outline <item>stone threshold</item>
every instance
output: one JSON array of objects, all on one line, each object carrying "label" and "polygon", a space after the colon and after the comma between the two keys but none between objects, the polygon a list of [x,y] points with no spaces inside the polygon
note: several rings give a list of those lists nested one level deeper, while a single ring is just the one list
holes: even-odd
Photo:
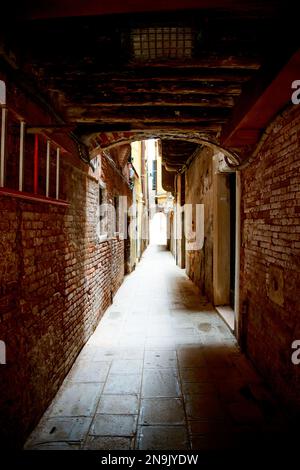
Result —
[{"label": "stone threshold", "polygon": [[231,306],[226,305],[222,305],[224,306],[215,306],[215,308],[218,313],[221,317],[226,323],[229,327],[232,332],[234,332],[235,322],[235,315],[234,311]]}]

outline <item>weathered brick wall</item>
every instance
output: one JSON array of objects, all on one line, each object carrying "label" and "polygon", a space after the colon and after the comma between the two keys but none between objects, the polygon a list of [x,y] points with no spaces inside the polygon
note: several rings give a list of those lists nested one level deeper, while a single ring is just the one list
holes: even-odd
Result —
[{"label": "weathered brick wall", "polygon": [[[1,196],[0,202],[0,339],[7,343],[7,365],[1,365],[0,400],[0,438],[2,446],[19,447],[35,424],[53,397],[80,350],[95,328],[101,316],[110,303],[112,296],[122,282],[124,273],[124,241],[116,239],[99,242],[96,236],[97,211],[99,187],[97,179],[87,173],[86,167],[78,163],[78,168],[71,163],[77,159],[69,155],[62,158],[62,190],[70,204],[69,208],[43,203],[25,201],[12,197]],[[102,179],[107,183],[108,199],[117,194],[131,196],[124,179],[111,167],[105,164],[102,167]]]},{"label": "weathered brick wall", "polygon": [[[102,170],[102,178],[106,185],[107,195],[107,203],[113,204],[113,197],[123,196],[127,196],[127,207],[129,208],[132,203],[132,193],[126,182],[126,178],[123,174],[123,172],[118,173],[114,167],[106,158],[102,158],[102,162],[101,166]],[[118,236],[110,240],[109,244],[111,252],[110,266],[111,284],[111,289],[113,295],[123,281],[125,269],[125,241],[120,239]],[[128,157],[127,145],[119,147],[119,160],[116,153],[116,148],[114,151],[114,159],[118,165],[118,160],[124,164],[124,154],[126,149]]]},{"label": "weathered brick wall", "polygon": [[280,117],[276,119],[273,129],[259,152],[255,162],[241,173],[242,189],[242,238],[241,261],[241,338],[251,358],[280,396],[287,402],[294,403],[300,410],[300,366],[293,365],[291,361],[291,344],[294,339],[300,339],[299,279],[300,275],[300,113],[300,106],[293,106]]},{"label": "weathered brick wall", "polygon": [[204,204],[204,247],[200,250],[192,250],[186,251],[186,271],[188,275],[196,285],[200,288],[201,292],[205,295],[212,301],[213,299],[213,284],[212,280],[213,268],[213,186],[212,172],[213,166],[212,150],[207,148],[201,151],[192,163],[186,173],[186,191],[185,200],[186,204]]}]

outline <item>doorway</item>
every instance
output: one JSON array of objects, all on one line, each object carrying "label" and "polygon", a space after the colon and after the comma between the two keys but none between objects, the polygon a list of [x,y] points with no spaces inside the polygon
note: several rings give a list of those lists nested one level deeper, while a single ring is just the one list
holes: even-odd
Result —
[{"label": "doorway", "polygon": [[237,193],[236,189],[237,181],[236,173],[218,171],[217,164],[216,165],[214,175],[214,237],[213,260],[213,277],[214,303],[219,313],[233,331],[235,330],[238,287],[237,282],[237,202],[236,204]]},{"label": "doorway", "polygon": [[230,279],[230,284],[229,303],[230,307],[234,310],[235,306],[235,284],[236,262],[236,173],[230,173],[228,176],[229,184],[230,218]]}]

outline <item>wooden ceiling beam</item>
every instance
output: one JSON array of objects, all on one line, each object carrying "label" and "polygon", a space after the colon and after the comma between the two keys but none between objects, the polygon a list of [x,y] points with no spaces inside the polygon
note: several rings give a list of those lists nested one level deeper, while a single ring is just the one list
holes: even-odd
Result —
[{"label": "wooden ceiling beam", "polygon": [[[190,93],[207,94],[213,93],[222,94],[238,94],[241,90],[242,82],[221,80],[214,81],[200,80],[202,79],[185,81],[177,80],[173,78],[167,81],[152,81],[146,80],[126,81],[116,81],[112,80],[108,81],[92,80],[87,78],[85,81],[67,81],[59,83],[59,90],[63,90],[67,93],[75,96],[87,94],[104,95],[117,94],[119,93],[123,95],[125,90],[128,93],[165,93],[169,94],[174,93],[186,94]],[[55,89],[49,82],[47,88],[51,90]]]},{"label": "wooden ceiling beam", "polygon": [[139,12],[168,12],[191,9],[225,10],[236,12],[244,12],[251,16],[253,12],[257,15],[260,12],[273,12],[279,6],[270,0],[262,2],[255,0],[249,0],[242,2],[239,0],[200,0],[174,0],[171,2],[161,2],[161,0],[154,0],[148,1],[132,0],[129,2],[118,0],[111,2],[101,2],[94,0],[85,0],[84,2],[79,0],[68,1],[64,0],[53,0],[45,3],[28,0],[25,8],[16,9],[16,14],[19,18],[32,19],[68,17],[101,15],[120,14],[133,14]]},{"label": "wooden ceiling beam", "polygon": [[300,49],[292,55],[289,60],[286,59],[284,64],[280,63],[283,59],[277,56],[272,65],[263,69],[249,85],[238,102],[230,119],[224,127],[221,136],[221,144],[230,147],[237,147],[245,145],[255,145],[258,141],[263,131],[278,112],[280,112],[287,103],[291,103],[292,89],[292,83],[299,78],[300,62]]},{"label": "wooden ceiling beam", "polygon": [[190,61],[186,61],[181,64],[171,63],[167,60],[160,66],[154,62],[147,64],[143,62],[129,66],[127,64],[123,64],[112,66],[107,65],[103,69],[103,64],[96,62],[94,57],[92,63],[80,63],[80,58],[76,58],[76,63],[69,65],[66,62],[63,69],[55,62],[51,64],[44,59],[36,63],[32,62],[32,66],[38,70],[38,74],[41,79],[44,77],[48,80],[61,82],[62,83],[71,80],[90,80],[94,81],[101,80],[114,81],[123,80],[130,81],[149,80],[153,81],[174,80],[215,81],[237,81],[242,82],[247,81],[260,66],[260,63],[256,63],[255,67],[247,68],[245,65],[245,60],[239,62],[239,66],[233,64],[232,58],[230,67],[224,58],[203,60],[191,68]]},{"label": "wooden ceiling beam", "polygon": [[150,133],[171,132],[183,134],[188,133],[202,132],[213,136],[219,133],[221,129],[221,124],[216,122],[209,122],[205,121],[199,122],[180,122],[159,121],[155,122],[135,122],[131,123],[127,122],[103,123],[92,122],[90,123],[73,123],[76,128],[76,133],[79,135],[84,135],[111,132],[117,133],[120,132],[132,132],[137,133],[141,132],[145,133],[149,132]]},{"label": "wooden ceiling beam", "polygon": [[88,105],[86,106],[75,106],[67,108],[65,114],[68,120],[72,122],[104,122],[108,123],[119,122],[137,122],[141,121],[148,122],[160,122],[164,121],[173,122],[190,122],[211,121],[224,122],[228,116],[228,109],[222,108],[210,108],[180,107],[180,109],[165,107],[155,107],[151,106],[147,107],[134,107],[128,108],[125,106],[113,109]]},{"label": "wooden ceiling beam", "polygon": [[95,95],[86,96],[83,91],[83,94],[75,100],[72,96],[72,102],[64,102],[63,108],[67,113],[69,108],[72,110],[75,101],[76,106],[88,106],[89,109],[94,110],[101,108],[120,108],[121,106],[125,106],[129,108],[146,107],[159,107],[163,106],[174,107],[208,107],[231,108],[234,104],[234,100],[232,96],[228,95],[218,95],[186,93],[182,95],[177,93],[169,94],[165,94],[127,93],[122,95],[118,94],[107,96],[107,92],[101,96]]}]

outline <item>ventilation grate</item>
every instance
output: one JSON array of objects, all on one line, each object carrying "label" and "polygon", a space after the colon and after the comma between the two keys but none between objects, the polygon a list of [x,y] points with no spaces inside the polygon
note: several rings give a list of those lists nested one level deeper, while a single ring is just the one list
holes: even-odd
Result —
[{"label": "ventilation grate", "polygon": [[167,59],[183,59],[192,57],[195,33],[190,27],[155,27],[150,28],[137,28],[132,30],[132,39],[134,58],[144,60]]}]

